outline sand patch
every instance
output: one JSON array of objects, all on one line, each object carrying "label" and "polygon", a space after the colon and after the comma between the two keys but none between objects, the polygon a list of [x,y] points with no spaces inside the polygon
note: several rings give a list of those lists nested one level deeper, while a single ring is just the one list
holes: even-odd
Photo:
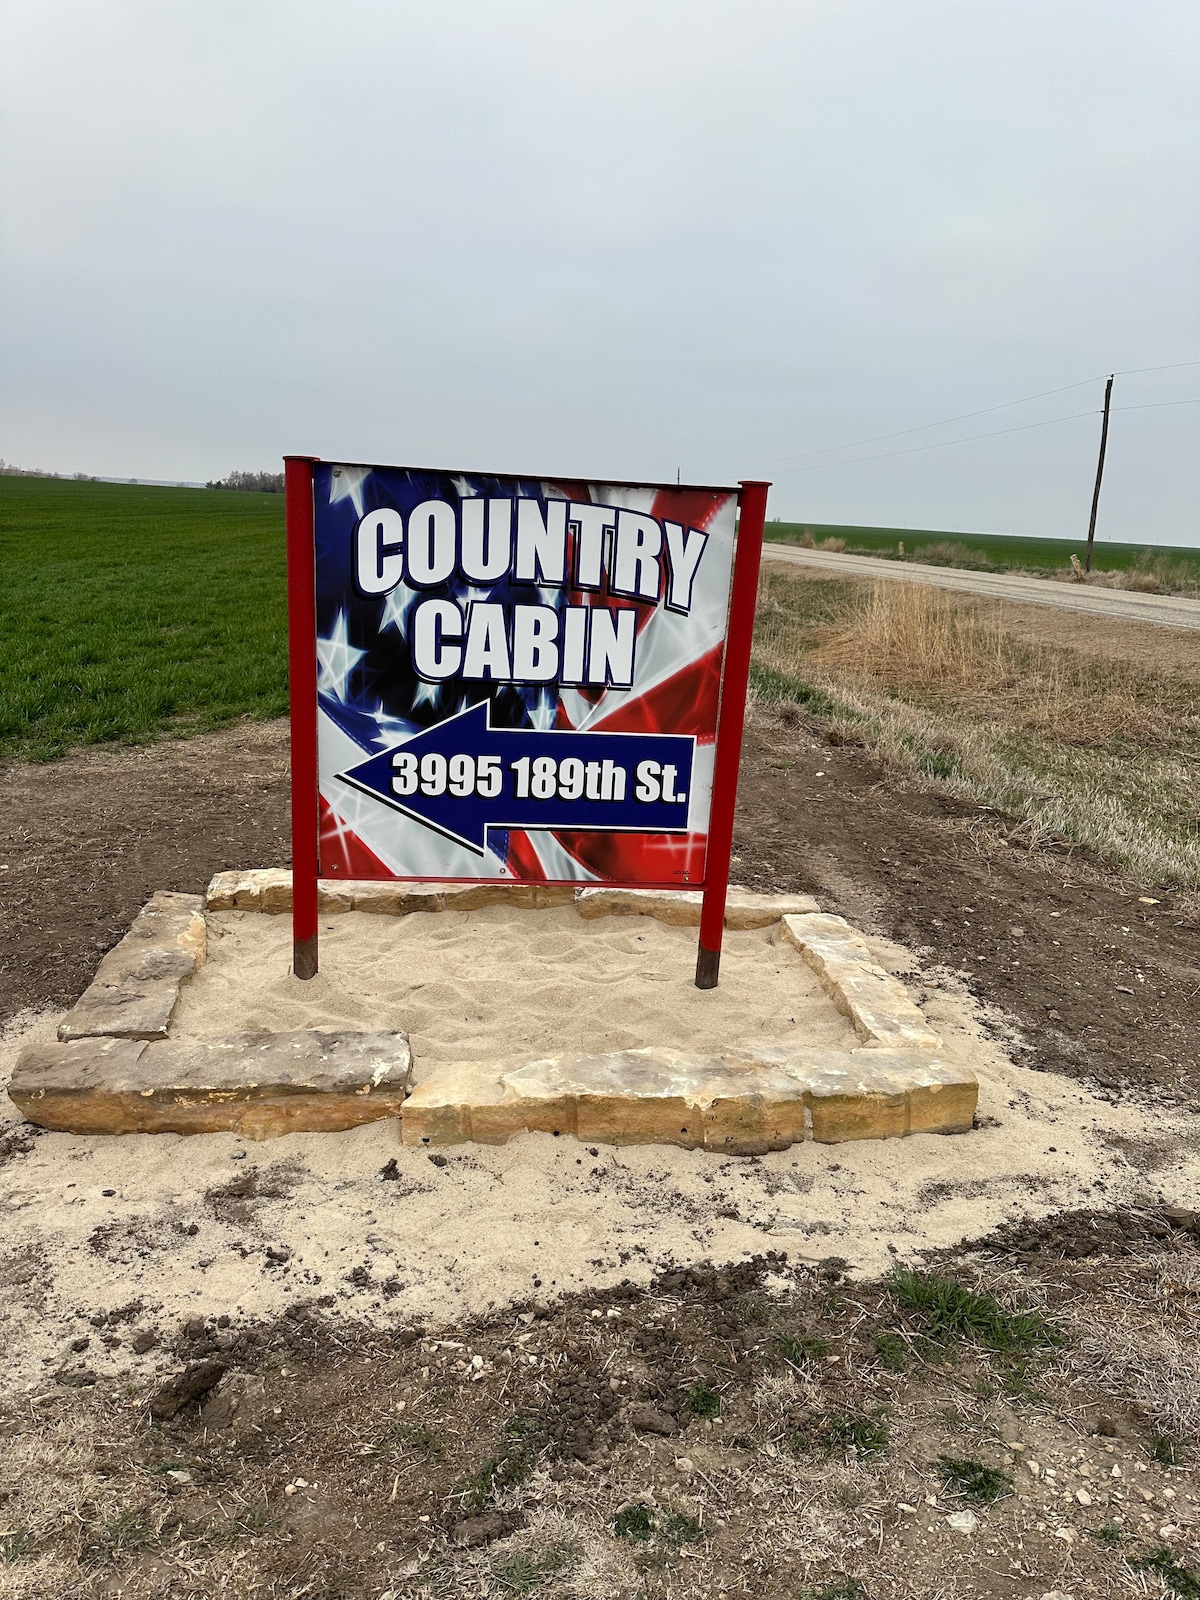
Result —
[{"label": "sand patch", "polygon": [[[98,1375],[129,1373],[135,1384],[169,1363],[160,1351],[134,1357],[128,1346],[133,1329],[157,1327],[170,1335],[186,1317],[227,1313],[237,1320],[274,1317],[296,1301],[324,1302],[330,1315],[387,1324],[450,1325],[465,1316],[631,1279],[643,1282],[669,1262],[733,1261],[774,1249],[805,1260],[841,1256],[860,1274],[875,1274],[926,1249],[980,1236],[1006,1219],[1149,1200],[1200,1205],[1200,1118],[1126,1101],[1114,1107],[1067,1078],[1013,1066],[1000,1041],[1000,1027],[945,975],[923,1008],[951,1061],[969,1066],[980,1079],[980,1128],[968,1135],[820,1146],[810,1143],[758,1158],[729,1158],[676,1148],[583,1146],[571,1139],[527,1134],[502,1147],[460,1146],[431,1157],[402,1147],[391,1121],[339,1134],[294,1135],[254,1145],[231,1135],[86,1137],[24,1129],[8,1099],[0,1100],[0,1149],[21,1129],[0,1161],[0,1389],[26,1389],[83,1360]],[[428,1014],[461,1029],[451,1048],[486,1047],[479,1018],[458,1015],[450,970],[474,970],[461,927],[448,926],[423,971],[389,981],[436,989]],[[537,1027],[581,1030],[580,1008],[623,1043],[630,1024],[613,1001],[630,977],[593,989],[590,967],[568,987],[560,1016],[548,1000]],[[367,1017],[340,975],[335,930],[329,930],[325,973],[305,1004],[349,1008],[331,1015],[351,1026],[389,1025],[384,1011]],[[534,935],[553,992],[562,982],[562,928],[569,913],[534,913]],[[284,977],[265,959],[255,1001],[260,1010],[236,1026],[280,1026]],[[15,1024],[0,1040],[0,1086],[25,1039],[53,1037],[57,1013]],[[677,981],[650,980],[664,999],[650,1015],[662,1029],[691,1006],[687,966]],[[672,931],[625,920],[601,931],[629,946],[615,951],[636,975],[644,960],[638,939]],[[86,1319],[141,1302],[104,1344]],[[894,971],[912,967],[905,951],[870,940],[874,953]],[[401,1006],[380,967],[372,1006]],[[750,934],[763,968],[784,953]],[[288,919],[259,918],[284,950]],[[505,925],[500,908],[469,919],[490,930]],[[215,942],[210,985],[217,991],[225,964]],[[377,938],[391,939],[405,926],[380,917]],[[792,1016],[760,1005],[755,1026]],[[1132,1156],[1149,1139],[1157,1152],[1149,1167]],[[90,1333],[86,1357],[70,1353],[70,1340]],[[422,1021],[413,1041],[436,1040],[431,1021]],[[600,950],[583,929],[581,947],[589,961]],[[501,1005],[508,980],[493,968]],[[788,985],[801,975],[789,958]]]},{"label": "sand patch", "polygon": [[726,934],[719,988],[702,992],[694,986],[696,932],[637,916],[584,920],[571,908],[533,912],[498,906],[470,912],[423,913],[397,918],[353,912],[321,920],[321,972],[304,983],[290,976],[291,918],[241,912],[209,913],[208,961],[179,997],[171,1036],[211,1036],[249,1029],[341,1028],[406,1031],[413,1049],[415,1081],[422,1082],[436,1062],[506,1059],[577,1052],[605,1052],[655,1045],[707,1053],[757,1040],[848,1050],[858,1043],[850,1023],[835,1010],[797,951],[778,939],[776,929]]}]

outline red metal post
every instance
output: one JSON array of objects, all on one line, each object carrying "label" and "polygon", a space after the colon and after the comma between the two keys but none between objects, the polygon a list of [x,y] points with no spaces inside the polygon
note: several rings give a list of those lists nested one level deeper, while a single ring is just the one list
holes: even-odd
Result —
[{"label": "red metal post", "polygon": [[285,457],[285,496],[288,594],[293,926],[293,970],[298,979],[311,979],[318,971],[318,916],[319,828],[317,728],[317,682],[313,468],[315,457]]},{"label": "red metal post", "polygon": [[769,482],[741,480],[739,520],[714,757],[713,787],[706,854],[705,881],[695,979],[696,987],[709,990],[718,984],[735,810],[759,573]]}]

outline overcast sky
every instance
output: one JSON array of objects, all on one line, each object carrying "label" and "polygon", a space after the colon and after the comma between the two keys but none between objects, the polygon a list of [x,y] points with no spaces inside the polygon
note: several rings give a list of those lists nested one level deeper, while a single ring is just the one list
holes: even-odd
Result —
[{"label": "overcast sky", "polygon": [[[1086,531],[1105,372],[1200,360],[1200,9],[1190,0],[608,0],[32,0],[8,7],[3,54],[4,223],[2,457],[26,466],[158,478],[210,479],[234,468],[275,468],[283,452],[471,469],[712,482],[773,478],[771,514],[816,521],[1073,535]],[[1117,377],[1099,531],[1108,538],[1200,544],[1200,405],[1157,405],[1200,397],[1200,365]],[[814,453],[1078,383],[1092,381],[1019,407],[829,455]],[[1094,414],[942,449],[912,447],[1090,412]]]}]

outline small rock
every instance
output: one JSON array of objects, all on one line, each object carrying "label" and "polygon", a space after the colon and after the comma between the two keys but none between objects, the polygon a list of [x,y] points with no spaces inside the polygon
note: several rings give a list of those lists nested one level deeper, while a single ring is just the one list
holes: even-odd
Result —
[{"label": "small rock", "polygon": [[144,1354],[159,1345],[159,1337],[154,1331],[145,1330],[135,1335],[131,1342],[131,1348],[135,1354]]},{"label": "small rock", "polygon": [[640,1407],[633,1410],[630,1415],[630,1423],[638,1432],[655,1434],[666,1437],[675,1433],[677,1425],[674,1418],[663,1412],[650,1407]]},{"label": "small rock", "polygon": [[206,1332],[206,1323],[204,1318],[197,1317],[189,1320],[184,1324],[183,1333],[186,1338],[193,1340],[204,1338]]},{"label": "small rock", "polygon": [[519,1517],[493,1512],[465,1518],[455,1525],[452,1531],[453,1543],[465,1546],[476,1546],[489,1543],[514,1531],[520,1524]]},{"label": "small rock", "polygon": [[959,1511],[949,1514],[945,1519],[948,1527],[953,1531],[968,1536],[974,1534],[978,1527],[978,1517],[970,1511]]},{"label": "small rock", "polygon": [[1040,1595],[1039,1600],[1074,1600],[1074,1597],[1066,1592],[1058,1590],[1053,1590]]},{"label": "small rock", "polygon": [[56,1374],[56,1381],[63,1386],[79,1388],[93,1386],[97,1381],[96,1374],[89,1369],[83,1368],[71,1370],[64,1370]]},{"label": "small rock", "polygon": [[171,1469],[166,1474],[167,1478],[178,1484],[183,1485],[189,1484],[193,1481],[192,1475],[189,1471],[182,1469]]},{"label": "small rock", "polygon": [[75,1353],[80,1353],[86,1350],[90,1344],[90,1338],[86,1336],[82,1336],[70,1341],[70,1350]]},{"label": "small rock", "polygon": [[401,1176],[398,1165],[397,1159],[393,1157],[384,1165],[379,1174],[379,1178],[384,1181],[399,1181]]},{"label": "small rock", "polygon": [[204,1397],[218,1384],[227,1370],[226,1362],[207,1360],[189,1365],[184,1372],[169,1380],[155,1393],[150,1402],[150,1413],[158,1420],[168,1420],[176,1415],[183,1407]]},{"label": "small rock", "polygon": [[[428,1157],[430,1163],[439,1168],[445,1168],[448,1164],[448,1158],[438,1153],[430,1153]],[[467,1519],[473,1521],[478,1519]]]},{"label": "small rock", "polygon": [[1093,1499],[1085,1489],[1081,1488],[1075,1492],[1075,1498],[1079,1505],[1087,1508],[1093,1504]]},{"label": "small rock", "polygon": [[231,1160],[246,1160],[247,1152],[243,1150],[240,1151],[236,1151],[231,1154]]}]

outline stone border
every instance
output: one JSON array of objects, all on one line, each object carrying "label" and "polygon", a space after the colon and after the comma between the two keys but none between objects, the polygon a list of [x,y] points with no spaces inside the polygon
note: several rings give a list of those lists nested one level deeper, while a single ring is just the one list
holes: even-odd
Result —
[{"label": "stone border", "polygon": [[404,1145],[430,1147],[466,1142],[500,1144],[525,1131],[538,1131],[613,1144],[669,1144],[730,1154],[760,1154],[809,1140],[825,1143],[929,1133],[966,1132],[972,1125],[977,1099],[976,1080],[923,1051],[862,1048],[847,1052],[764,1048],[706,1057],[655,1049],[550,1058],[519,1063],[499,1072],[493,1064],[469,1063],[441,1068],[429,1082],[416,1087],[403,1109],[401,1134]]},{"label": "stone border", "polygon": [[[610,1143],[668,1143],[735,1154],[762,1153],[809,1139],[821,1142],[967,1131],[972,1125],[978,1092],[974,1076],[941,1060],[941,1043],[899,981],[874,960],[866,943],[842,918],[820,913],[808,896],[769,896],[731,889],[725,924],[738,929],[774,927],[816,973],[835,1007],[849,1017],[862,1044],[847,1051],[747,1045],[706,1057],[657,1048],[506,1063],[441,1065],[430,1081],[411,1090],[412,1064],[407,1037],[398,1033],[246,1033],[206,1040],[171,1040],[166,1036],[181,987],[204,960],[206,932],[202,897],[158,891],[100,966],[95,979],[59,1027],[59,1044],[26,1047],[18,1061],[9,1096],[32,1122],[75,1133],[235,1131],[254,1139],[296,1131],[335,1131],[387,1116],[400,1117],[405,1145],[504,1141],[523,1131],[543,1131]],[[545,885],[347,883],[322,885],[321,910],[403,914],[505,904],[535,909],[574,904],[584,917],[646,914],[680,926],[699,923],[701,894]],[[209,909],[284,913],[291,909],[291,873],[270,870],[216,875],[205,898]]]},{"label": "stone border", "polygon": [[58,1037],[64,1041],[103,1037],[149,1040],[165,1039],[181,987],[206,960],[206,927],[202,897],[158,890],[138,915],[127,934],[102,960],[93,981],[59,1026]]},{"label": "stone border", "polygon": [[407,1036],[396,1033],[341,1033],[300,1030],[293,1032],[254,1032],[196,1040],[161,1041],[91,1037],[66,1043],[27,1047],[20,1055],[8,1094],[30,1121],[45,1127],[77,1133],[191,1133],[232,1131],[255,1140],[295,1132],[341,1131],[380,1118],[398,1116],[411,1086],[412,1064]]},{"label": "stone border", "polygon": [[[471,910],[492,905],[508,905],[525,909],[548,909],[574,904],[585,919],[613,915],[649,915],[668,924],[699,927],[703,895],[699,892],[577,887],[542,883],[483,884],[465,883],[410,883],[368,880],[318,881],[318,909],[333,914],[355,911],[400,916],[422,911]],[[292,910],[292,875],[290,869],[257,869],[244,872],[227,871],[215,874],[207,889],[204,906],[211,911],[241,910],[284,915]],[[732,886],[727,895],[725,926],[734,931],[772,926],[787,915],[817,912],[818,902],[808,895],[771,896]]]}]

